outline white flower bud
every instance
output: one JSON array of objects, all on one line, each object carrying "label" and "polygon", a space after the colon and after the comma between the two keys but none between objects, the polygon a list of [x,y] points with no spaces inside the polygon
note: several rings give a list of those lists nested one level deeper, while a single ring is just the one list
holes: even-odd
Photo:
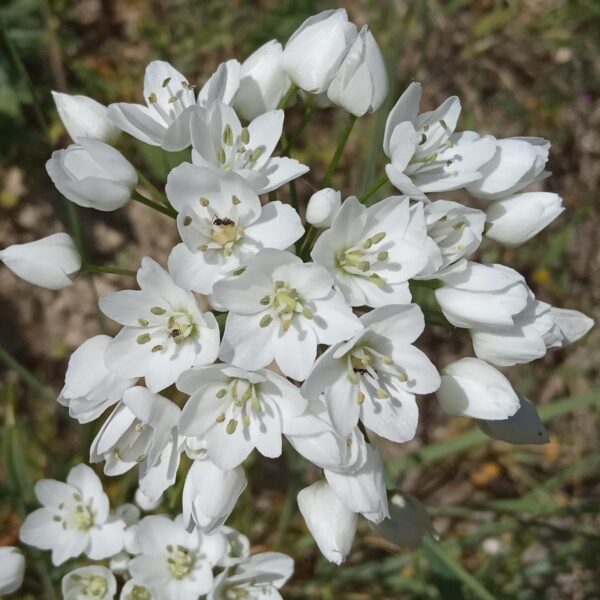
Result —
[{"label": "white flower bud", "polygon": [[326,91],[344,58],[357,33],[356,26],[349,22],[346,11],[342,9],[324,11],[307,19],[289,39],[283,52],[283,67],[292,82],[302,89],[312,93],[321,93]]},{"label": "white flower bud", "polygon": [[343,62],[334,77],[326,93],[331,101],[357,117],[363,116],[366,112],[374,112],[383,104],[388,91],[388,78],[384,60],[379,47],[368,27],[365,25],[357,36]]},{"label": "white flower bud", "polygon": [[332,490],[326,481],[321,480],[302,490],[298,493],[297,499],[299,508],[310,532],[314,538],[321,552],[329,561],[339,565],[344,562],[351,549],[356,532],[357,514],[346,507]]},{"label": "white flower bud", "polygon": [[32,242],[10,246],[0,252],[0,260],[19,277],[35,285],[54,290],[62,289],[72,284],[72,276],[81,269],[81,258],[71,237],[65,233],[58,233]]},{"label": "white flower bud", "polygon": [[138,181],[136,170],[122,154],[104,142],[89,138],[80,138],[77,143],[55,152],[46,164],[47,172],[60,193],[74,203],[84,207],[94,208],[101,211],[112,211],[124,206],[131,197],[131,193]]},{"label": "white flower bud", "polygon": [[305,220],[310,224],[318,228],[325,228],[330,227],[341,207],[341,192],[330,188],[325,188],[314,193],[309,200],[306,211]]},{"label": "white flower bud", "polygon": [[0,547],[0,595],[10,594],[18,590],[21,586],[23,582],[25,567],[25,558],[18,548],[12,546]]},{"label": "white flower bud", "polygon": [[561,197],[557,194],[545,192],[531,192],[518,194],[505,199],[494,201],[487,210],[487,222],[491,225],[486,233],[488,237],[506,246],[513,247],[519,246],[535,236],[561,214],[564,210]]},{"label": "white flower bud", "polygon": [[490,200],[501,199],[514,194],[534,182],[542,179],[550,174],[543,170],[548,159],[550,143],[542,138],[530,137],[498,139],[496,145],[496,151],[491,160],[477,169],[484,176],[467,187],[469,193],[479,198]]},{"label": "white flower bud", "polygon": [[447,366],[442,370],[441,385],[437,392],[437,398],[443,410],[448,414],[454,416],[465,416],[487,420],[500,420],[509,418],[519,410],[520,405],[519,398],[506,377],[496,369],[484,361],[473,357],[465,357]]},{"label": "white flower bud", "polygon": [[107,142],[113,142],[121,131],[108,117],[108,108],[93,99],[82,95],[71,95],[54,91],[52,95],[59,115],[67,132],[74,141],[78,141],[78,138],[85,137],[93,138]]},{"label": "white flower bud", "polygon": [[490,437],[504,441],[513,444],[545,444],[549,442],[549,437],[546,429],[540,418],[534,405],[524,396],[518,395],[520,403],[518,411],[512,416],[504,420],[478,420],[478,426],[483,432]]},{"label": "white flower bud", "polygon": [[162,494],[156,498],[151,498],[145,495],[139,487],[135,492],[134,499],[137,506],[142,510],[146,512],[150,512],[156,510],[162,504],[163,498]]},{"label": "white flower bud", "polygon": [[241,66],[239,89],[234,100],[234,108],[243,118],[249,121],[268,111],[276,109],[280,101],[290,87],[290,81],[281,65],[283,50],[281,44],[275,40],[271,40],[262,46],[247,58]]}]

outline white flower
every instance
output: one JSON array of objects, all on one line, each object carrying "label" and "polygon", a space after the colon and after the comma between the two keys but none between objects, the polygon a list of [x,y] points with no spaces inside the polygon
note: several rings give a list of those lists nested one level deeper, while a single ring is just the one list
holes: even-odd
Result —
[{"label": "white flower", "polygon": [[25,543],[46,550],[52,550],[52,560],[54,565],[59,565],[69,559],[84,554],[95,560],[106,558],[118,553],[123,548],[125,524],[123,520],[114,518],[109,515],[109,500],[102,487],[101,481],[91,468],[84,464],[80,464],[70,470],[66,483],[48,479],[39,480],[35,486],[35,493],[43,507],[28,515],[21,528],[21,540]]},{"label": "white flower", "polygon": [[241,66],[239,62],[233,58],[225,62],[220,64],[216,71],[210,76],[201,89],[198,95],[197,102],[198,106],[205,108],[210,108],[216,103],[220,102],[229,105],[233,102],[239,88],[241,73]]},{"label": "white flower", "polygon": [[282,60],[283,52],[281,44],[275,40],[271,40],[259,48],[244,61],[241,66],[239,88],[233,103],[235,110],[245,119],[249,121],[266,112],[276,109],[280,101],[288,90],[290,86],[290,81],[282,67]]},{"label": "white flower", "polygon": [[564,210],[561,197],[556,194],[544,192],[531,192],[512,195],[507,198],[492,202],[486,212],[489,227],[486,232],[486,236],[506,246],[513,247],[519,246],[535,236],[559,216]]},{"label": "white flower", "polygon": [[147,387],[153,392],[157,392],[171,385],[183,371],[194,366],[212,363],[216,359],[219,345],[219,328],[213,313],[201,311],[192,293],[177,287],[166,271],[152,259],[144,257],[136,275],[141,291],[127,290],[113,293],[101,298],[99,304],[103,314],[125,326],[108,345],[105,355],[105,366],[124,377],[145,377]]},{"label": "white flower", "polygon": [[330,188],[325,188],[315,192],[310,198],[306,210],[305,218],[306,222],[318,228],[325,228],[330,227],[341,207],[341,192]]},{"label": "white flower", "polygon": [[325,92],[333,79],[357,34],[356,26],[349,22],[345,8],[324,11],[305,20],[289,39],[283,53],[283,67],[293,83],[303,90],[316,94]]},{"label": "white flower", "polygon": [[377,524],[369,524],[373,531],[387,540],[402,548],[418,549],[421,545],[422,539],[425,534],[435,534],[430,518],[424,505],[414,496],[407,494],[394,493],[390,498],[389,503],[390,517]]},{"label": "white flower", "polygon": [[196,104],[193,88],[182,74],[169,64],[163,61],[153,61],[146,67],[143,93],[147,106],[139,104],[119,103],[109,105],[108,110],[109,117],[119,128],[147,144],[159,146],[168,151],[182,150],[190,145],[189,120],[190,114]]},{"label": "white flower", "polygon": [[187,473],[183,490],[182,502],[183,520],[189,531],[196,524],[202,532],[210,533],[215,529],[223,524],[232,512],[239,497],[248,484],[243,469],[241,465],[229,470],[223,470],[218,467],[208,458],[195,460]]},{"label": "white flower", "polygon": [[146,583],[144,583],[134,577],[125,582],[118,600],[160,600],[160,599],[153,587]]},{"label": "white flower", "polygon": [[183,410],[179,429],[183,435],[205,437],[208,456],[222,470],[234,469],[256,448],[262,455],[273,458],[279,456],[282,450],[281,434],[287,420],[303,412],[307,403],[300,393],[299,389],[284,378],[264,368],[256,372],[247,372],[225,363],[188,371],[182,374],[177,382],[178,389],[190,395]]},{"label": "white flower", "polygon": [[344,469],[325,469],[324,472],[326,480],[335,494],[344,504],[351,511],[361,514],[370,521],[377,524],[389,516],[387,493],[384,478],[383,461],[378,450],[365,441],[361,434],[359,451],[360,459],[357,466]]},{"label": "white flower", "polygon": [[117,582],[112,572],[105,567],[98,565],[92,565],[73,570],[65,575],[62,580],[61,588],[63,600],[83,600],[87,598],[101,600],[110,600],[114,599],[117,589]]},{"label": "white flower", "polygon": [[412,305],[390,305],[376,309],[360,318],[365,330],[350,340],[331,347],[320,357],[302,388],[303,393],[311,400],[315,400],[323,393],[332,422],[338,433],[347,437],[353,430],[360,419],[366,427],[381,436],[396,442],[406,442],[414,437],[418,420],[418,410],[414,395],[434,392],[439,387],[439,374],[425,354],[411,345],[426,326],[419,306]]},{"label": "white flower", "polygon": [[157,498],[174,482],[179,461],[177,425],[181,414],[179,407],[167,398],[158,394],[152,394],[145,387],[137,386],[125,391],[122,402],[113,412],[103,425],[91,445],[90,454],[91,462],[105,461],[104,473],[111,476],[121,475],[139,464],[140,468],[140,488],[145,495],[152,499]]},{"label": "white flower", "polygon": [[18,590],[22,586],[25,569],[25,558],[18,548],[11,546],[5,546],[0,548],[0,595],[10,594]]},{"label": "white flower", "polygon": [[106,335],[97,335],[85,341],[70,357],[65,378],[65,384],[57,401],[62,405],[68,407],[70,416],[82,424],[95,420],[109,407],[115,404],[122,398],[124,391],[136,384],[136,379],[122,377],[104,367],[104,356],[106,349],[112,338]]},{"label": "white flower", "polygon": [[303,263],[301,259],[287,252],[267,249],[261,251],[249,262],[244,274],[220,281],[214,287],[214,299],[229,310],[220,355],[221,359],[248,370],[258,369],[267,365],[274,359],[284,374],[297,380],[305,380],[316,357],[317,344],[333,344],[356,335],[362,328],[358,319],[344,301],[340,294],[332,288],[333,279],[326,269],[320,265]]},{"label": "white flower", "polygon": [[385,63],[379,46],[366,24],[356,37],[327,90],[327,96],[332,102],[358,117],[362,116],[366,113],[376,111],[383,103],[388,91],[388,80]]},{"label": "white flower", "polygon": [[281,600],[282,596],[276,591],[283,586],[293,573],[294,562],[292,558],[284,554],[273,552],[268,552],[250,556],[243,562],[231,569],[227,569],[216,578],[214,588],[207,594],[207,600],[227,600],[241,598],[249,600]]},{"label": "white flower", "polygon": [[352,547],[356,531],[357,519],[357,514],[348,509],[332,491],[328,483],[322,480],[315,483],[299,492],[297,498],[298,506],[310,532],[322,553],[329,561],[339,565],[344,562]]},{"label": "white flower", "polygon": [[71,138],[75,141],[82,137],[87,138],[93,138],[110,143],[119,135],[119,129],[108,119],[108,108],[93,99],[86,96],[69,94],[52,91],[52,96],[59,114],[64,126]]},{"label": "white flower", "polygon": [[224,526],[219,528],[218,532],[225,537],[227,549],[225,555],[219,560],[219,566],[230,567],[238,564],[248,559],[250,555],[250,543],[247,537],[242,534],[238,531],[230,527]]},{"label": "white flower", "polygon": [[471,195],[487,200],[493,200],[505,198],[514,194],[531,184],[547,177],[550,173],[544,170],[545,165],[548,159],[550,144],[546,139],[534,137],[516,137],[497,140],[494,156],[480,168],[483,177],[477,181],[470,183],[467,188]]},{"label": "white flower", "polygon": [[427,193],[454,190],[481,179],[480,167],[493,157],[496,147],[496,140],[490,136],[480,136],[474,132],[454,133],[461,108],[459,99],[455,96],[448,98],[436,110],[420,114],[421,84],[412,82],[402,95],[388,116],[384,137],[384,151],[391,161],[386,167],[386,173],[391,183],[404,194],[419,200],[427,200]]},{"label": "white flower", "polygon": [[46,164],[46,169],[58,191],[71,201],[83,207],[104,211],[112,211],[122,207],[130,200],[132,191],[138,183],[137,171],[119,151],[102,141],[90,138],[78,138],[77,143],[54,152]]},{"label": "white flower", "polygon": [[486,216],[482,211],[464,206],[455,202],[443,200],[438,200],[426,204],[424,209],[428,235],[431,241],[428,264],[416,278],[421,279],[439,278],[452,270],[465,268],[464,259],[474,253],[480,245],[485,224]]},{"label": "white flower", "polygon": [[19,277],[32,284],[54,290],[62,289],[72,284],[74,275],[81,269],[81,258],[71,237],[65,233],[57,233],[44,238],[27,243],[9,246],[0,252],[0,260]]},{"label": "white flower", "polygon": [[262,248],[286,249],[299,239],[304,231],[299,215],[291,206],[277,201],[269,202],[263,208],[256,193],[243,178],[234,173],[222,173],[184,163],[170,172],[167,184],[167,193],[172,204],[178,211],[177,224],[183,243],[176,246],[169,257],[169,269],[176,283],[182,287],[205,294],[210,294],[215,283],[241,267]]},{"label": "white flower", "polygon": [[457,416],[467,416],[479,419],[490,420],[501,420],[509,418],[519,410],[520,405],[519,398],[506,377],[496,369],[484,361],[476,358],[466,357],[454,362],[444,368],[441,374],[441,384],[437,394],[438,401],[445,412],[450,415]]},{"label": "white flower", "polygon": [[463,328],[510,327],[514,326],[514,317],[526,309],[530,299],[530,291],[521,275],[512,269],[499,264],[485,265],[469,261],[464,268],[447,274],[444,278],[445,285],[435,291],[435,296],[445,316],[452,325]]},{"label": "white flower", "polygon": [[479,420],[477,423],[480,429],[488,436],[497,439],[513,444],[547,444],[550,440],[546,428],[541,420],[535,407],[529,400],[522,395],[518,394],[520,406],[515,414],[507,419],[501,420]]},{"label": "white flower", "polygon": [[156,510],[162,504],[163,498],[162,496],[151,498],[144,494],[142,490],[138,487],[136,490],[134,497],[134,500],[137,506],[142,510],[146,512],[150,512]]},{"label": "white flower", "polygon": [[212,568],[219,562],[226,549],[225,539],[223,535],[210,536],[200,533],[197,529],[189,533],[185,529],[180,514],[174,521],[163,515],[153,515],[143,518],[139,525],[136,536],[139,546],[140,554],[132,559],[130,566],[130,574],[143,585],[150,585],[155,589],[158,598],[176,598],[180,600],[197,600],[198,596],[209,592],[213,584]]},{"label": "white flower", "polygon": [[356,197],[350,197],[344,201],[331,227],[318,238],[311,253],[313,260],[327,268],[334,278],[336,288],[341,292],[348,303],[353,306],[382,306],[386,304],[410,302],[411,296],[407,281],[423,269],[427,260],[426,250],[427,236],[421,203],[411,207],[408,198],[392,196],[368,208],[361,204]]},{"label": "white flower", "polygon": [[216,103],[208,109],[197,109],[191,116],[192,161],[196,166],[210,168],[220,172],[234,171],[246,179],[257,193],[262,194],[276,189],[307,172],[309,168],[294,159],[283,157],[272,157],[273,153],[282,133],[284,114],[283,110],[274,110],[261,114],[251,121],[247,127],[243,127],[234,109],[223,103]]},{"label": "white flower", "polygon": [[[513,322],[510,326],[496,327],[478,327],[470,330],[476,356],[498,366],[510,366],[520,363],[526,363],[544,356],[549,348],[562,348],[580,339],[593,326],[593,321],[578,311],[569,311],[565,328],[566,332],[562,330],[563,316],[562,309],[555,309],[550,305],[536,299],[529,288],[529,301],[524,310],[513,316]],[[569,332],[569,327],[577,323],[574,335]]]}]

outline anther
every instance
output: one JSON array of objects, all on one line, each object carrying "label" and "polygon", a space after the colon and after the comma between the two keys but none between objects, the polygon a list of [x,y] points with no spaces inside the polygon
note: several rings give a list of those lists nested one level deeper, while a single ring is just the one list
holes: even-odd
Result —
[{"label": "anther", "polygon": [[190,216],[186,216],[183,221],[183,225],[185,226],[189,226],[192,222],[192,218]]},{"label": "anther", "polygon": [[156,306],[150,309],[150,312],[155,315],[159,315],[157,316],[163,315],[167,312],[166,309]]},{"label": "anther", "polygon": [[259,323],[259,326],[262,327],[267,327],[273,320],[273,318],[269,315],[264,315],[261,319]]},{"label": "anther", "polygon": [[231,435],[232,434],[236,431],[237,426],[238,422],[237,420],[231,419],[227,424],[226,428],[226,432]]},{"label": "anther", "polygon": [[240,139],[243,144],[248,144],[250,140],[250,134],[248,129],[247,128],[243,128],[240,135]]},{"label": "anther", "polygon": [[203,197],[202,196],[199,200],[201,206],[206,207],[209,205],[209,201],[207,198]]},{"label": "anther", "polygon": [[149,325],[149,321],[143,318],[139,318],[138,321],[139,325],[142,327],[146,327]]},{"label": "anther", "polygon": [[387,260],[389,256],[389,253],[386,251],[382,251],[377,254],[377,260],[382,262]]},{"label": "anther", "polygon": [[167,87],[171,80],[171,77],[166,77],[168,78],[165,78],[162,84],[162,87],[165,88]]},{"label": "anther", "polygon": [[148,97],[148,101],[152,104],[154,104],[158,102],[157,97],[155,93],[151,93]]},{"label": "anther", "polygon": [[152,346],[151,352],[153,352],[153,353],[161,351],[163,348],[163,346],[161,345],[157,345],[153,347]]},{"label": "anther", "polygon": [[238,196],[234,195],[232,197],[232,203],[233,205],[237,205],[241,202]]},{"label": "anther", "polygon": [[217,398],[221,399],[222,398],[226,395],[227,395],[227,389],[223,388],[219,390],[218,391],[216,394]]},{"label": "anther", "polygon": [[221,423],[225,421],[225,417],[226,418],[224,413],[220,413],[216,418],[216,422],[219,423]]},{"label": "anther", "polygon": [[146,333],[137,337],[137,340],[136,338],[137,343],[141,345],[147,343],[151,340],[151,338],[150,334]]},{"label": "anther", "polygon": [[220,164],[224,165],[226,161],[226,157],[224,149],[221,146],[217,152],[217,158]]},{"label": "anther", "polygon": [[230,125],[228,124],[227,124],[224,129],[223,134],[223,143],[228,146],[232,146],[233,144],[233,132]]},{"label": "anther", "polygon": [[260,299],[260,304],[263,305],[269,305],[271,300],[270,296],[266,295]]}]

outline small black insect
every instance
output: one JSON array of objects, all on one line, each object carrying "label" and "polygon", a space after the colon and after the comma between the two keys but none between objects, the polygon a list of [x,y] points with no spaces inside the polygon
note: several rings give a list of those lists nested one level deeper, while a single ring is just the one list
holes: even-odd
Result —
[{"label": "small black insect", "polygon": [[169,336],[170,337],[174,338],[179,336],[181,332],[180,331],[179,329],[174,329],[170,331]]},{"label": "small black insect", "polygon": [[235,224],[231,219],[227,218],[222,219],[220,218],[216,218],[213,223],[213,224],[217,226],[221,226],[234,225]]}]

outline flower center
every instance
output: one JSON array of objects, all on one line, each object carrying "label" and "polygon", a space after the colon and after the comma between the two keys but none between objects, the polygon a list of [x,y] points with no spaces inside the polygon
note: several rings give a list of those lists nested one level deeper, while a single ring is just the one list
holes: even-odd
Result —
[{"label": "flower center", "polygon": [[87,576],[79,575],[78,573],[71,575],[71,578],[82,586],[81,593],[84,597],[97,598],[105,598],[108,593],[108,584],[105,578],[99,575]]},{"label": "flower center", "polygon": [[[155,332],[164,342],[164,334],[166,329],[167,340],[173,340],[176,344],[180,344],[190,338],[194,337],[198,331],[198,325],[190,314],[184,311],[178,311],[167,315],[168,311],[164,308],[156,305],[149,310],[153,315],[165,317],[164,327]],[[153,339],[152,334],[147,332],[139,335],[136,339],[137,343],[141,345],[150,343]],[[158,352],[164,349],[164,345],[154,343],[151,348],[151,352]],[[144,328],[150,325],[149,321],[143,318],[139,318],[138,321],[140,327]]]},{"label": "flower center", "polygon": [[265,296],[260,300],[260,304],[271,308],[270,312],[263,315],[259,323],[260,327],[266,327],[272,323],[274,317],[279,317],[285,332],[292,325],[294,317],[301,315],[308,319],[313,319],[313,312],[310,308],[299,295],[296,289],[291,287],[283,281],[275,281],[273,293]]},{"label": "flower center", "polygon": [[127,596],[125,600],[152,600],[152,596],[148,589],[142,586],[134,585],[130,592]]},{"label": "flower center", "polygon": [[231,435],[237,430],[238,424],[241,420],[243,426],[248,427],[251,423],[251,419],[254,413],[260,413],[262,410],[258,385],[243,379],[233,378],[227,386],[217,391],[217,398],[222,399],[223,403],[229,405],[216,418],[217,423],[226,423],[226,432]]},{"label": "flower center", "polygon": [[234,137],[233,131],[230,125],[226,124],[223,129],[221,138],[222,144],[217,150],[217,159],[223,170],[228,171],[244,169],[251,169],[255,167],[256,163],[263,154],[265,150],[264,146],[255,147],[254,149],[248,147],[250,143],[250,133],[247,128],[243,128],[238,136]]},{"label": "flower center", "polygon": [[222,246],[226,246],[240,239],[243,233],[243,229],[236,226],[236,225],[231,219],[227,218],[223,219],[218,218],[214,220],[211,236],[214,241]]},{"label": "flower center", "polygon": [[167,561],[169,570],[174,579],[180,580],[188,576],[193,571],[196,560],[196,555],[185,547],[181,546],[174,547],[170,545],[166,547],[169,554]]},{"label": "flower center", "polygon": [[73,514],[73,522],[76,528],[81,531],[87,531],[94,526],[94,514],[90,508],[86,506],[79,504]]},{"label": "flower center", "polygon": [[386,282],[376,271],[389,257],[388,251],[376,248],[386,237],[386,232],[380,232],[368,238],[361,243],[347,249],[342,249],[337,251],[335,257],[336,267],[351,275],[367,278],[378,286],[384,286]]}]

